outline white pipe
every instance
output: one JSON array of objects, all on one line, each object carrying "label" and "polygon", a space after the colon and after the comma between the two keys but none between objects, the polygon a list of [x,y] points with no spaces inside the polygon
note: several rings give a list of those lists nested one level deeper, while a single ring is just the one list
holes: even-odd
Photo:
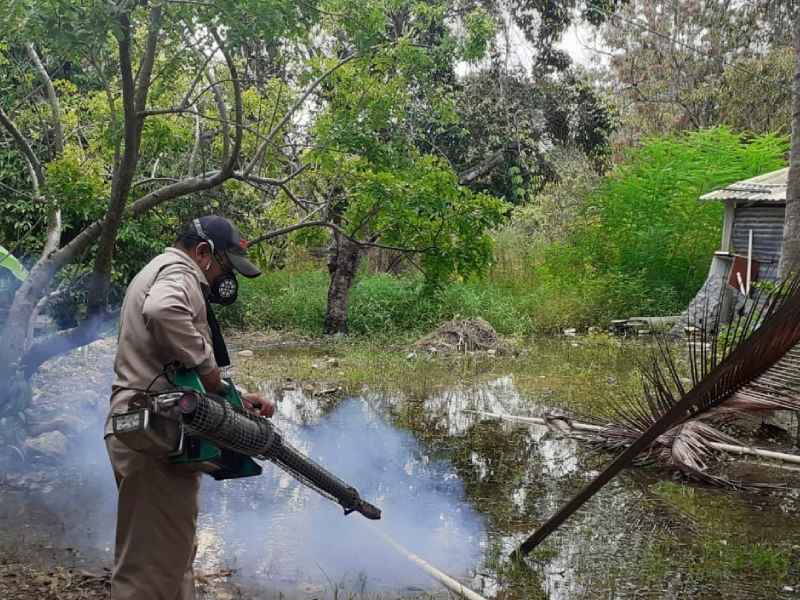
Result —
[{"label": "white pipe", "polygon": [[800,456],[778,452],[755,448],[750,447],[711,442],[709,445],[718,450],[733,454],[744,454],[753,455],[765,458],[769,458],[785,462],[800,464]]},{"label": "white pipe", "polygon": [[[740,446],[714,442],[707,442],[707,445],[717,450],[731,454],[750,455],[791,463],[800,464],[800,456],[745,446]],[[495,418],[500,418],[508,420],[547,426],[545,419],[532,417],[522,417],[514,415],[510,415],[469,410],[464,410],[467,412]],[[600,426],[575,422],[570,422],[571,428],[580,431],[599,432],[605,429]]]},{"label": "white pipe", "polygon": [[736,275],[737,281],[739,285],[739,289],[742,294],[746,296],[747,294],[747,290],[745,284],[742,279],[741,273],[737,270]]},{"label": "white pipe", "polygon": [[[546,420],[542,418],[530,417],[524,417],[513,415],[501,414],[469,410],[465,410],[462,412],[472,413],[490,417],[502,418],[503,419],[547,426],[548,424]],[[601,426],[575,422],[570,421],[570,427],[576,430],[583,431],[598,432],[605,429]]]},{"label": "white pipe", "polygon": [[746,290],[746,295],[749,296],[750,290],[750,286],[752,278],[751,276],[752,272],[752,264],[753,242],[753,231],[752,228],[749,232],[748,248],[747,265]]},{"label": "white pipe", "polygon": [[451,591],[458,595],[458,597],[468,600],[486,600],[484,597],[471,590],[437,569],[419,557],[407,550],[387,534],[379,529],[378,526],[370,521],[359,519],[359,522],[371,528],[374,533],[386,543],[424,571],[440,582]]}]

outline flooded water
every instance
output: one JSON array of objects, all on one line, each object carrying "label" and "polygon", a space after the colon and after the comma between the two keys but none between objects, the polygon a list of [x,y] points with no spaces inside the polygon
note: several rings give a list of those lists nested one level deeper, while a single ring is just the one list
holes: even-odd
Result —
[{"label": "flooded water", "polygon": [[[383,519],[373,524],[356,513],[345,517],[340,507],[305,487],[269,463],[261,477],[221,482],[204,480],[197,571],[206,575],[232,570],[234,574],[204,587],[207,597],[231,597],[231,592],[271,598],[453,597],[450,593],[384,540],[374,527],[415,555],[487,598],[613,599],[620,598],[800,598],[800,523],[797,512],[799,471],[737,461],[729,467],[741,479],[786,483],[786,491],[766,497],[694,488],[639,470],[628,470],[602,490],[520,566],[506,560],[508,554],[610,460],[592,453],[578,441],[553,435],[546,427],[512,422],[488,414],[527,416],[587,412],[628,389],[641,347],[551,341],[516,359],[485,356],[448,358],[399,354],[369,362],[336,347],[258,350],[253,358],[239,359],[238,379],[278,400],[277,427],[300,450],[355,487],[383,511]],[[28,560],[98,570],[111,565],[115,492],[98,424],[73,437],[69,460],[63,465],[28,464],[28,472],[5,472],[0,487],[0,561]],[[98,393],[104,395],[106,358],[92,360]]]}]

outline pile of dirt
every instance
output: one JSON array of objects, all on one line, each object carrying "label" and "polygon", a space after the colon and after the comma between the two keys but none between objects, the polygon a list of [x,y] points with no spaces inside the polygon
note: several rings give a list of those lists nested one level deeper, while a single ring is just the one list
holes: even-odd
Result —
[{"label": "pile of dirt", "polygon": [[448,321],[416,342],[413,346],[430,351],[433,350],[439,352],[465,352],[486,351],[503,355],[512,355],[517,353],[516,349],[509,341],[502,340],[492,325],[480,317],[471,317],[467,319]]}]

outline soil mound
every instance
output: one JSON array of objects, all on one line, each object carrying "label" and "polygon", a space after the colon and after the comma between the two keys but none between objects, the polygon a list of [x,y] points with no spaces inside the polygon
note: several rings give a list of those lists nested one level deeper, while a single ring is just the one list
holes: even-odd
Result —
[{"label": "soil mound", "polygon": [[495,329],[484,319],[477,317],[471,317],[467,319],[448,321],[416,342],[414,346],[423,349],[445,352],[458,352],[491,351],[500,354],[515,354],[516,352],[512,344],[501,339]]}]

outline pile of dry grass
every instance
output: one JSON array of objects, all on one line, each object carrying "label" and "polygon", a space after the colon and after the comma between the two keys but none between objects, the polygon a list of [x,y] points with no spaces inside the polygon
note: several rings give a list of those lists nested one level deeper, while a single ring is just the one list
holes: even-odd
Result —
[{"label": "pile of dry grass", "polygon": [[448,321],[415,343],[416,347],[429,350],[434,349],[440,352],[460,352],[491,351],[501,354],[515,354],[513,345],[501,339],[493,327],[484,319],[477,317],[471,317],[467,319]]}]

